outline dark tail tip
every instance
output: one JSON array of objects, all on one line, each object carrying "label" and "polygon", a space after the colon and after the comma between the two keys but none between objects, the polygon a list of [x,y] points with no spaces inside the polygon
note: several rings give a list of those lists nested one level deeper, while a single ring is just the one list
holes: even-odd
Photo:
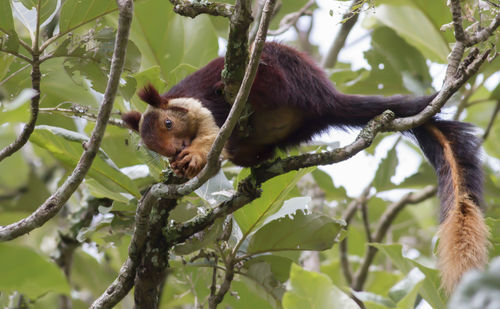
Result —
[{"label": "dark tail tip", "polygon": [[138,96],[144,101],[150,105],[157,108],[164,107],[166,107],[167,103],[165,99],[163,99],[156,89],[154,87],[152,84],[148,84],[142,89],[138,92]]}]

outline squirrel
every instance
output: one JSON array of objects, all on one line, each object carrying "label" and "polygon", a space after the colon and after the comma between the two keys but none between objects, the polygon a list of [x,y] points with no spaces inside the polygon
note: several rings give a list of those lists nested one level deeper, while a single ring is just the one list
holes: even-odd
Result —
[{"label": "squirrel", "polygon": [[[223,155],[238,166],[253,166],[272,158],[276,148],[286,149],[311,140],[313,136],[323,132],[331,127],[344,128],[359,127],[389,108],[399,117],[415,115],[428,105],[436,95],[416,97],[401,95],[387,97],[344,94],[336,90],[323,71],[306,55],[282,44],[272,42],[265,44],[257,74],[248,99],[254,110],[249,119],[249,134],[242,134],[235,130],[225,145]],[[452,291],[464,273],[470,269],[484,267],[488,258],[488,230],[481,211],[482,199],[483,177],[479,155],[481,142],[473,133],[474,127],[468,123],[442,120],[435,116],[424,125],[407,131],[417,142],[425,155],[436,170],[441,206],[438,253],[443,288],[448,292]],[[135,110],[121,116],[129,128],[139,132],[145,145],[152,150],[169,158],[175,174],[192,178],[205,166],[207,154],[220,128],[229,114],[231,106],[224,98],[221,75],[224,65],[224,58],[220,56],[184,79],[161,96],[153,86],[148,85],[138,93],[139,97],[150,105],[143,115]]]}]

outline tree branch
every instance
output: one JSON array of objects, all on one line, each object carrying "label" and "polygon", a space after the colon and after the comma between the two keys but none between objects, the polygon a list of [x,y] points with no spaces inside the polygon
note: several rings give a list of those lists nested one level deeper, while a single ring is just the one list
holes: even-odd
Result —
[{"label": "tree branch", "polygon": [[495,121],[495,119],[500,110],[500,100],[497,100],[497,101],[494,112],[493,113],[488,124],[487,128],[486,128],[482,138],[484,142],[488,137]]},{"label": "tree branch", "polygon": [[203,2],[183,0],[169,0],[174,6],[173,10],[178,14],[184,16],[188,17],[193,18],[201,14],[208,14],[214,16],[221,16],[229,18],[233,15],[234,11],[234,6],[230,4],[225,3],[211,2]]},{"label": "tree branch", "polygon": [[[29,138],[34,130],[38,116],[39,109],[40,95],[40,81],[41,77],[40,68],[40,64],[39,59],[37,54],[33,54],[31,79],[32,83],[32,88],[36,91],[36,95],[31,98],[30,113],[30,119],[28,123],[26,123],[20,135],[10,144],[4,148],[0,150],[0,162],[13,154],[23,147],[27,142]],[[2,229],[0,227],[0,241],[1,239],[1,233]]]},{"label": "tree branch", "polygon": [[134,294],[135,308],[139,309],[143,308],[148,309],[158,308],[161,294],[161,289],[166,278],[166,269],[168,266],[168,252],[170,248],[167,243],[163,235],[162,230],[167,223],[170,212],[177,204],[177,200],[173,199],[160,199],[158,207],[153,208],[151,212],[149,223],[148,237],[142,258],[136,272],[134,283]]},{"label": "tree branch", "polygon": [[0,48],[0,52],[2,52],[10,54],[15,56],[25,61],[30,64],[34,61],[33,60],[17,52],[15,52],[3,49]]},{"label": "tree branch", "polygon": [[[339,162],[347,159],[353,156],[370,145],[377,133],[381,131],[385,123],[389,122],[394,117],[394,113],[390,111],[386,111],[380,116],[371,121],[367,125],[360,133],[353,143],[344,147],[336,149],[332,151],[319,154],[308,154],[277,160],[252,169],[252,175],[240,182],[238,190],[229,200],[222,203],[216,207],[208,210],[206,214],[197,216],[181,224],[169,228],[165,230],[167,241],[173,245],[183,242],[196,233],[211,225],[215,219],[225,216],[237,210],[260,196],[260,192],[258,188],[260,184],[274,177],[288,172],[294,170],[315,165],[324,165]],[[152,190],[158,191],[154,194],[159,197],[168,197],[168,194],[174,193],[174,190],[169,190],[168,186],[158,187],[153,186]]]},{"label": "tree branch", "polygon": [[[394,220],[401,210],[409,204],[417,204],[435,195],[437,191],[436,186],[428,186],[418,192],[412,192],[407,194],[398,201],[390,205],[382,215],[379,221],[379,224],[374,234],[373,242],[380,243],[386,235],[389,228]],[[351,286],[354,290],[359,291],[362,289],[367,277],[369,268],[378,250],[374,246],[369,246],[362,263],[354,277]]]},{"label": "tree branch", "polygon": [[237,94],[244,78],[248,61],[248,39],[249,27],[253,19],[251,12],[251,0],[236,0],[234,12],[230,19],[230,27],[226,54],[225,59],[224,68],[221,74],[224,85],[224,93],[226,101],[232,104],[236,99]]},{"label": "tree branch", "polygon": [[98,114],[98,120],[89,141],[84,146],[85,149],[77,165],[71,174],[61,186],[34,212],[30,216],[15,223],[0,228],[0,241],[10,240],[25,234],[42,225],[57,214],[60,209],[78,187],[83,180],[91,165],[99,149],[112,108],[124,63],[129,31],[133,13],[133,0],[118,0],[119,10],[119,22],[110,71],[110,75],[105,92],[102,104]]},{"label": "tree branch", "polygon": [[[40,108],[39,111],[40,113],[55,114],[61,114],[68,117],[77,117],[93,121],[97,121],[98,117],[95,113],[88,112],[87,107],[76,104],[72,104],[71,108],[62,108],[58,107],[50,108]],[[125,124],[121,119],[113,118],[108,118],[108,124],[116,126],[123,128],[128,128]]]},{"label": "tree branch", "polygon": [[127,295],[130,290],[133,286],[137,268],[142,257],[146,243],[151,210],[158,205],[158,200],[151,193],[151,189],[148,192],[144,194],[138,204],[135,217],[135,224],[134,233],[128,250],[129,256],[121,268],[118,276],[100,297],[96,299],[90,308],[94,309],[101,308],[111,308]]},{"label": "tree branch", "polygon": [[[359,197],[351,201],[344,212],[342,217],[346,223],[345,229],[347,230],[349,226],[351,220],[354,215],[359,208],[359,205],[366,202],[369,197],[369,194],[372,187],[370,183],[363,191]],[[348,259],[348,255],[347,250],[348,250],[347,243],[347,235],[341,242],[339,246],[341,266],[342,266],[342,271],[347,283],[351,286],[352,280],[352,273]]]},{"label": "tree branch", "polygon": [[321,65],[324,68],[333,68],[337,61],[340,50],[344,47],[347,37],[359,18],[360,7],[364,0],[354,0],[351,5],[347,13],[343,14],[343,20],[345,21],[342,25],[336,37],[329,50],[325,56],[322,60]]},{"label": "tree branch", "polygon": [[274,30],[269,30],[268,33],[269,36],[276,36],[282,34],[288,30],[296,24],[300,17],[308,15],[310,15],[309,9],[316,3],[315,0],[309,0],[299,11],[288,14],[280,21],[280,25],[278,29]]}]

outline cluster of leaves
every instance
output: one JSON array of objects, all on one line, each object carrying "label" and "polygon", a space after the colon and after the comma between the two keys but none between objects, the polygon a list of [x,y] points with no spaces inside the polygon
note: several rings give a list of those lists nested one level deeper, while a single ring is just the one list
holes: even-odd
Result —
[{"label": "cluster of leaves", "polygon": [[[279,176],[263,184],[261,197],[238,211],[229,220],[220,220],[206,230],[173,248],[170,257],[170,269],[161,303],[162,308],[207,304],[215,269],[220,276],[228,265],[234,268],[236,276],[222,304],[237,308],[359,308],[349,295],[352,291],[342,272],[341,256],[335,244],[345,238],[347,242],[347,256],[351,269],[358,270],[367,251],[367,228],[360,213],[347,226],[340,216],[352,200],[344,188],[334,186],[331,176],[315,167]],[[69,201],[59,217],[21,239],[0,246],[0,305],[6,306],[20,293],[35,308],[56,307],[59,295],[71,295],[74,308],[84,308],[112,282],[127,254],[136,206],[143,191],[150,185],[161,180],[167,162],[141,147],[136,136],[122,128],[108,127],[101,149],[82,185]],[[42,78],[40,106],[47,109],[78,104],[83,113],[97,109],[106,84],[117,18],[115,1],[49,0],[45,1],[12,0],[0,2],[0,148],[14,140],[20,123],[29,121],[30,67],[22,58],[31,56],[20,42],[30,47],[36,34],[32,13],[39,9]],[[429,63],[445,63],[453,37],[451,31],[440,32],[441,26],[452,19],[445,3],[429,0],[385,0],[376,2],[374,11],[362,21],[370,32],[371,46],[364,54],[371,69],[352,70],[349,63],[339,63],[330,75],[339,89],[346,92],[391,94],[402,93],[424,94],[433,91]],[[167,0],[136,1],[125,68],[115,106],[116,112],[146,108],[133,93],[149,81],[163,91],[218,55],[218,37],[227,37],[227,20],[200,15],[193,20],[176,15]],[[412,308],[423,299],[435,308],[444,308],[447,299],[439,292],[439,280],[431,243],[437,228],[437,200],[433,199],[402,210],[392,225],[386,238],[397,245],[372,244],[382,253],[376,256],[363,290],[353,294],[369,308]],[[0,162],[0,226],[28,216],[64,180],[76,165],[94,124],[78,117],[70,118],[54,111],[41,114],[27,148]],[[366,202],[368,223],[375,226],[391,203],[386,192],[396,189],[420,189],[435,182],[434,172],[423,159],[417,173],[396,185],[391,180],[404,159],[398,159],[400,147],[414,147],[405,142],[391,148],[379,165],[370,186],[372,194]],[[185,196],[170,216],[170,223],[184,222],[226,198],[249,172],[226,163],[222,172],[192,195]],[[470,80],[469,86],[451,103],[466,108],[465,119],[485,129],[500,97],[500,85],[492,90],[484,85],[500,68],[500,60],[495,59]],[[495,122],[484,145],[486,153],[486,197],[491,217],[500,218],[496,205],[500,204],[500,174],[493,164],[499,153],[500,124]],[[70,279],[47,257],[57,259],[62,253],[58,243],[70,237],[83,245],[74,253]],[[304,251],[321,251],[319,272],[308,271],[299,266]],[[284,1],[275,21],[275,27],[281,16],[299,9],[307,1]],[[78,215],[90,210],[97,197],[98,206],[89,225],[83,227]],[[488,218],[495,244],[500,244],[500,222]],[[314,190],[301,179],[311,173]],[[471,3],[468,18],[489,13],[474,11]],[[309,197],[320,188],[319,203]],[[500,255],[500,246],[493,246],[492,255]],[[384,140],[384,136],[378,138],[373,149]],[[119,304],[128,309],[130,299]]]}]

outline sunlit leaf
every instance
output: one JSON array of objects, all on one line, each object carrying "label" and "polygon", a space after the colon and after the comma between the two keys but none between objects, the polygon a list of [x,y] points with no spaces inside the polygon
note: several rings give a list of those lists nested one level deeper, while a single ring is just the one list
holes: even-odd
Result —
[{"label": "sunlit leaf", "polygon": [[326,275],[319,273],[307,271],[293,263],[290,278],[290,287],[283,297],[282,306],[286,309],[320,308],[343,309],[358,309],[359,307],[349,296],[336,287]]}]

